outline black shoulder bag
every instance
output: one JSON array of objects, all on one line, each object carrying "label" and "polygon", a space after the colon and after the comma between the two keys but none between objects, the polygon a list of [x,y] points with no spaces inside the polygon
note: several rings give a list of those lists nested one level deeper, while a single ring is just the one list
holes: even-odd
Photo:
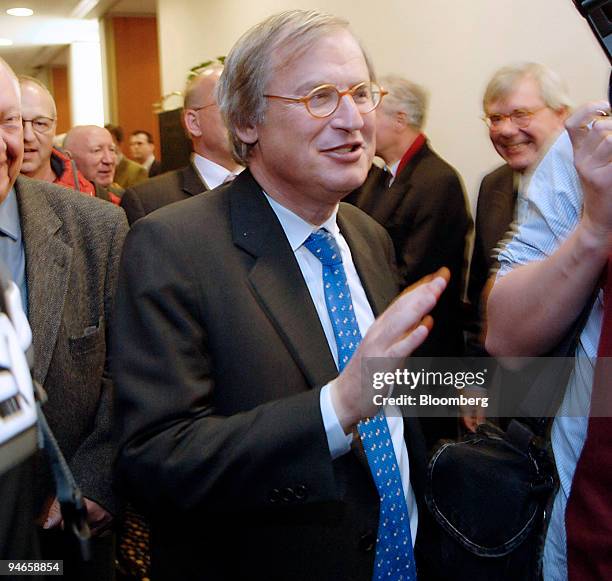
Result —
[{"label": "black shoulder bag", "polygon": [[457,442],[442,441],[428,465],[426,502],[435,522],[428,544],[429,559],[436,564],[436,578],[477,581],[529,581],[541,578],[540,565],[547,519],[558,483],[549,437],[552,420],[560,404],[574,364],[573,355],[597,295],[595,292],[565,338],[548,356],[565,358],[562,373],[558,367],[541,371],[528,388],[523,409],[531,409],[528,402],[535,397],[541,400],[544,388],[550,412],[544,418],[520,417],[512,418],[505,430],[488,422],[479,426],[476,432]]}]

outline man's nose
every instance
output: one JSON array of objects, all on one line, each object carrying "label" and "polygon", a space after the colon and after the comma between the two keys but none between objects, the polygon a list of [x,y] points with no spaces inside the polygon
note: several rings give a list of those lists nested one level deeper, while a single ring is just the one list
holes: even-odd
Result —
[{"label": "man's nose", "polygon": [[341,97],[337,110],[333,113],[332,126],[352,131],[361,129],[364,125],[363,113],[360,112],[351,94],[346,94]]},{"label": "man's nose", "polygon": [[495,132],[499,135],[510,135],[514,134],[518,131],[518,127],[516,125],[511,119],[510,117],[505,117],[498,123],[500,123],[497,127]]},{"label": "man's nose", "polygon": [[35,136],[33,128],[32,122],[23,122],[23,131],[24,141],[30,141],[30,142],[35,140]]}]

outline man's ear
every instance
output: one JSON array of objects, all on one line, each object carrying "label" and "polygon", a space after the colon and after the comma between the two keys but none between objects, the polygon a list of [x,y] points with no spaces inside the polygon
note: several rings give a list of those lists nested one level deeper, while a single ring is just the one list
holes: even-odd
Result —
[{"label": "man's ear", "polygon": [[258,134],[257,127],[252,125],[247,126],[239,128],[235,128],[235,132],[242,142],[252,145],[258,141]]},{"label": "man's ear", "polygon": [[191,136],[196,137],[200,137],[202,134],[202,130],[200,126],[200,121],[197,112],[191,109],[186,109],[183,114],[183,123],[187,131]]},{"label": "man's ear", "polygon": [[406,113],[402,111],[397,111],[394,116],[394,127],[398,130],[402,130],[408,125],[408,121]]},{"label": "man's ear", "polygon": [[571,112],[569,108],[565,106],[563,106],[558,109],[553,111],[557,116],[562,124],[566,121],[569,116],[570,116]]}]

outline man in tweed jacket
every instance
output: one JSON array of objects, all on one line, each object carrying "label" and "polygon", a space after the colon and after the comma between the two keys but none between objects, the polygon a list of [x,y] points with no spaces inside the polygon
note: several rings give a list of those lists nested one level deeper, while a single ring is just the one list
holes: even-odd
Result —
[{"label": "man in tweed jacket", "polygon": [[[19,88],[9,67],[0,60],[0,112],[5,120],[0,129],[0,161],[9,179],[0,179],[0,251],[20,289],[33,334],[34,360],[33,377],[42,384],[48,395],[45,412],[62,450],[86,499],[88,517],[94,536],[108,526],[115,508],[110,483],[112,452],[110,434],[112,383],[107,371],[107,339],[119,258],[127,226],[123,211],[111,204],[49,183],[18,176],[23,156],[23,139],[19,103]],[[47,530],[42,533],[43,548],[55,552],[62,550],[59,528],[61,522],[50,472],[40,469],[37,480],[41,505],[41,522]],[[103,579],[111,577],[74,571],[71,576],[66,555],[59,553],[47,558],[64,558],[65,573],[71,578]],[[94,543],[94,558],[97,545],[112,545],[103,538]],[[113,561],[107,557],[109,576]]]}]

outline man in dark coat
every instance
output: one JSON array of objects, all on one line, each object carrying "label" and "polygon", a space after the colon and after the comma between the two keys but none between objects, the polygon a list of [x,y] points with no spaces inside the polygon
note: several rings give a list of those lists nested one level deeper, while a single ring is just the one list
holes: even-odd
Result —
[{"label": "man in dark coat", "polygon": [[215,99],[214,92],[223,68],[220,63],[208,65],[198,76],[188,82],[184,94],[183,123],[186,132],[192,143],[193,152],[190,164],[183,168],[172,171],[129,188],[124,192],[121,203],[131,224],[145,215],[165,205],[182,200],[215,188],[226,180],[233,178],[242,168],[232,157],[227,130],[222,120]]},{"label": "man in dark coat", "polygon": [[[363,52],[344,21],[325,14],[295,10],[272,16],[247,32],[228,55],[220,82],[220,107],[228,122],[235,157],[249,167],[230,184],[166,207],[136,222],[127,238],[118,293],[116,347],[112,366],[117,375],[117,415],[120,445],[117,467],[118,485],[152,520],[152,575],[153,579],[220,580],[259,578],[300,581],[372,580],[381,501],[360,445],[353,444],[353,434],[363,419],[376,413],[369,388],[362,392],[361,363],[364,357],[406,356],[426,337],[428,325],[423,319],[447,284],[440,275],[387,306],[397,291],[391,268],[393,250],[385,230],[358,209],[338,202],[364,181],[374,153],[374,110],[382,97]],[[423,498],[426,452],[417,423],[384,413],[391,434],[383,445],[397,458],[402,485],[393,496],[409,513],[396,549],[407,562],[418,530],[427,519]],[[327,271],[308,242],[322,237],[337,249],[328,256],[338,267]],[[326,299],[327,291],[345,301],[345,316]],[[325,271],[338,278],[344,271],[344,283],[324,286]],[[349,338],[337,331],[339,325],[353,325]]]},{"label": "man in dark coat", "polygon": [[461,354],[463,345],[461,315],[466,239],[471,223],[461,179],[456,170],[434,152],[422,131],[425,121],[427,98],[425,91],[419,86],[401,77],[389,76],[380,79],[382,87],[389,92],[377,113],[376,152],[386,163],[386,171],[374,165],[364,185],[350,196],[350,200],[385,227],[393,240],[397,259],[401,286],[405,287],[443,266],[449,268],[451,275],[449,286],[432,314],[436,323],[429,337],[415,354],[422,356],[456,356]]},{"label": "man in dark coat", "polygon": [[[525,193],[531,174],[556,136],[562,131],[564,121],[570,111],[571,103],[561,78],[553,71],[537,63],[523,63],[518,65],[503,67],[496,72],[487,85],[483,99],[483,107],[491,141],[496,150],[506,163],[488,174],[482,180],[479,191],[475,224],[475,240],[471,262],[468,289],[469,312],[468,331],[468,346],[471,353],[478,354],[483,352],[481,335],[484,316],[481,297],[491,269],[495,264],[498,248],[514,219],[520,220],[524,214],[526,201]],[[517,208],[517,195],[520,200]]]}]

